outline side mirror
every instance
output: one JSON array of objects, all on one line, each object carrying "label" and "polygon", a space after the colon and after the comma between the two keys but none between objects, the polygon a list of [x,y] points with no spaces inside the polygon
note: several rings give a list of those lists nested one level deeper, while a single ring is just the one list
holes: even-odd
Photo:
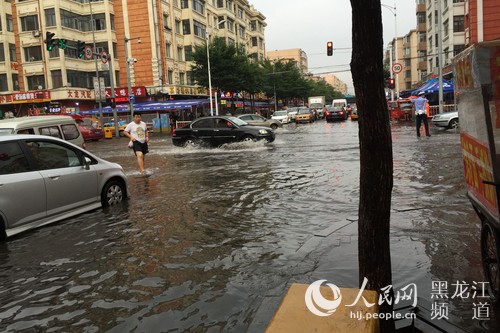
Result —
[{"label": "side mirror", "polygon": [[90,158],[89,158],[85,156],[84,159],[84,166],[85,170],[89,170],[90,168],[91,161]]}]

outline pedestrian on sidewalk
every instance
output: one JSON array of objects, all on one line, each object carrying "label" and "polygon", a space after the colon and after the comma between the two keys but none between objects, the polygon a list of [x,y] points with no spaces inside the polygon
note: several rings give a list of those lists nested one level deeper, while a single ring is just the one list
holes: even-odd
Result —
[{"label": "pedestrian on sidewalk", "polygon": [[424,91],[420,91],[417,98],[411,99],[411,101],[414,105],[416,118],[416,127],[417,137],[420,137],[420,130],[422,122],[423,122],[425,130],[426,136],[429,137],[431,136],[429,130],[428,120],[426,112],[426,104],[428,101],[425,97],[425,93]]},{"label": "pedestrian on sidewalk", "polygon": [[145,156],[148,152],[148,146],[149,138],[146,124],[141,120],[141,114],[135,113],[133,121],[128,124],[124,131],[124,135],[131,139],[132,147],[137,158],[138,169],[141,174],[143,174],[145,170]]}]

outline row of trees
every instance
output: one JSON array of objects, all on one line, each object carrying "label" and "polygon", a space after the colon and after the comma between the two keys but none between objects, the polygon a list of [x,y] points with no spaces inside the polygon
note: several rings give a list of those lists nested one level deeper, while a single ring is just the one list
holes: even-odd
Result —
[{"label": "row of trees", "polygon": [[[283,101],[283,105],[289,105],[292,99],[306,100],[310,96],[326,96],[327,101],[336,98],[343,98],[343,94],[336,90],[330,85],[323,81],[315,81],[304,77],[299,70],[295,62],[285,61],[272,62],[267,60],[257,62],[252,55],[247,54],[243,48],[236,45],[228,45],[223,38],[215,37],[208,45],[209,50],[212,88],[224,91],[247,91],[251,96],[263,92],[270,100],[275,94],[277,99]],[[207,52],[207,44],[196,46],[192,54],[193,65],[192,70],[194,79],[202,86],[209,87]]]}]

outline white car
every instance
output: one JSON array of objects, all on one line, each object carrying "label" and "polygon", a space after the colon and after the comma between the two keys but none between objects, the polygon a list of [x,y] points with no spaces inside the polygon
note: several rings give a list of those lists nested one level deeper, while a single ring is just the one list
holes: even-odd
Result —
[{"label": "white car", "polygon": [[290,121],[291,121],[287,111],[285,110],[281,110],[274,112],[274,113],[271,118],[281,122],[283,124],[290,123]]},{"label": "white car", "polygon": [[447,129],[454,129],[459,127],[459,124],[458,111],[454,111],[450,112],[447,112],[440,114],[433,115],[432,122],[434,125],[439,127],[443,127]]},{"label": "white car", "polygon": [[9,237],[24,231],[39,227],[77,215],[100,207],[118,204],[127,198],[127,178],[121,166],[104,160],[69,142],[54,137],[38,135],[15,134],[0,136],[0,238]]}]

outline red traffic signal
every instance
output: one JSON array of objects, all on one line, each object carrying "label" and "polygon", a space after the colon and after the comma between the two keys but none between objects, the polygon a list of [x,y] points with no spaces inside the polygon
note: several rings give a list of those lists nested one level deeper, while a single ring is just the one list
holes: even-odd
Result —
[{"label": "red traffic signal", "polygon": [[333,42],[329,41],[328,43],[327,41],[327,56],[332,56],[333,54]]},{"label": "red traffic signal", "polygon": [[394,78],[390,78],[388,82],[388,88],[390,89],[394,89],[395,87],[395,82]]}]

